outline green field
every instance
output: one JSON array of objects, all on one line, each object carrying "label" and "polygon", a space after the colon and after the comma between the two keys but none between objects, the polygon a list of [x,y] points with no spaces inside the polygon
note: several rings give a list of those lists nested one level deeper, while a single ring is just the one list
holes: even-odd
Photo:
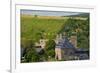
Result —
[{"label": "green field", "polygon": [[45,19],[44,17],[42,18],[35,17],[29,16],[22,16],[21,19],[21,38],[34,39],[34,41],[38,41],[38,39],[43,38],[50,39],[55,38],[56,34],[61,30],[63,25],[66,21],[66,19],[53,19],[53,16],[52,19],[50,18]]},{"label": "green field", "polygon": [[55,16],[57,17],[53,16],[35,16],[25,15],[21,15],[21,39],[29,39],[35,41],[33,42],[38,42],[40,38],[41,40],[41,38],[48,39],[55,39],[56,35],[59,33],[66,32],[69,39],[72,34],[73,36],[73,33],[77,36],[78,40],[77,38],[78,43],[77,41],[78,45],[76,45],[80,48],[85,48],[89,49],[89,21],[88,16],[84,18],[87,18],[87,20],[80,20],[78,16],[78,19],[72,19],[77,17],[73,17],[68,19],[68,16],[67,18],[58,16],[59,17]]}]

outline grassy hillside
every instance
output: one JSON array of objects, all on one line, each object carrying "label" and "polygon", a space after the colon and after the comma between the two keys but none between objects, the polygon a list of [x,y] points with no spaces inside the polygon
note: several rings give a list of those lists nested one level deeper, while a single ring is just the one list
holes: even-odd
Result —
[{"label": "grassy hillside", "polygon": [[21,15],[21,38],[23,39],[32,40],[36,42],[40,40],[39,39],[43,38],[48,39],[53,39],[55,38],[57,33],[59,33],[66,32],[68,37],[72,36],[73,34],[74,33],[77,37],[77,43],[79,48],[88,48],[89,50],[89,20],[87,16],[86,20],[74,19],[74,17],[72,18],[68,18],[70,19],[58,16],[58,18],[54,16],[55,17],[51,16],[52,17],[48,16],[50,17],[46,16],[35,16]]},{"label": "grassy hillside", "polygon": [[50,18],[46,17],[42,16],[44,17],[40,16],[42,17],[28,16],[26,16],[22,15],[21,18],[21,36],[22,38],[33,39],[34,41],[38,41],[38,39],[43,38],[54,38],[57,33],[59,32],[66,20],[67,19],[61,19],[59,16],[60,20],[59,19],[55,19],[55,16],[53,20],[53,17],[48,17]]}]

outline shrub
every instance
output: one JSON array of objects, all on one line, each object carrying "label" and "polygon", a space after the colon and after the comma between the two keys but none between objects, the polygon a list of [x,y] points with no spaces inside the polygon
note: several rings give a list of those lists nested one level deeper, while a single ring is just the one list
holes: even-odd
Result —
[{"label": "shrub", "polygon": [[55,45],[56,45],[54,40],[48,40],[46,43],[45,49],[46,51],[47,56],[50,57],[48,56],[53,57],[54,57],[55,53]]},{"label": "shrub", "polygon": [[25,58],[26,62],[38,62],[39,60],[39,56],[35,50],[36,49],[31,48],[33,49],[30,48],[25,55]]}]

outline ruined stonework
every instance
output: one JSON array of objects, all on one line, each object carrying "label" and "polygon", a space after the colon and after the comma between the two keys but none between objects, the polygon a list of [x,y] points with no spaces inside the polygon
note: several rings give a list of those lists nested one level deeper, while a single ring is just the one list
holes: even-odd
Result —
[{"label": "ruined stonework", "polygon": [[77,47],[77,36],[72,36],[70,37],[70,41],[74,46],[76,49]]},{"label": "ruined stonework", "polygon": [[70,40],[67,39],[67,37],[60,34],[59,36],[57,35],[56,41],[55,54],[55,59],[58,60],[66,59],[64,60],[68,59],[68,57],[74,53],[75,49],[77,46],[77,37],[75,36],[71,36]]}]

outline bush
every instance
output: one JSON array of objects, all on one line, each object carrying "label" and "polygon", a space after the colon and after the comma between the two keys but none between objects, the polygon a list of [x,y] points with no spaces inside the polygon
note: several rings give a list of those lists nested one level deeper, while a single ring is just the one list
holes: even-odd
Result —
[{"label": "bush", "polygon": [[54,40],[50,40],[46,42],[46,46],[45,47],[47,56],[50,57],[48,56],[53,57],[55,56],[55,45],[56,45]]},{"label": "bush", "polygon": [[25,55],[25,58],[26,62],[38,62],[39,60],[39,56],[35,50],[36,49],[31,48],[33,49],[30,48]]}]

